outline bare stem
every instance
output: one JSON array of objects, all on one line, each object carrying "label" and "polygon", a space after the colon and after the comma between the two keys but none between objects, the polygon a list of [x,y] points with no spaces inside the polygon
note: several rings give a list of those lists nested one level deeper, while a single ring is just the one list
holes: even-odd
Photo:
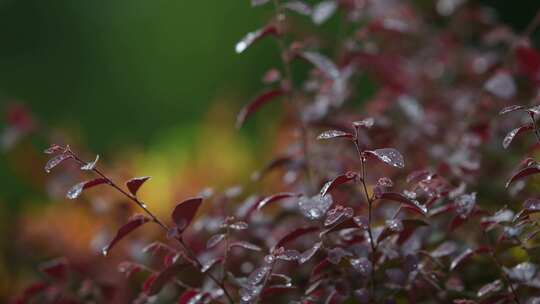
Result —
[{"label": "bare stem", "polygon": [[366,182],[366,178],[367,174],[366,169],[364,158],[363,159],[356,137],[354,142],[361,166],[361,181],[368,206],[368,232],[371,249],[371,264],[372,262],[370,283],[371,287],[371,295],[375,296],[376,285],[375,272],[376,262],[377,246],[374,240],[372,230],[372,215],[373,199],[369,195]]},{"label": "bare stem", "polygon": [[[135,196],[127,192],[101,171],[96,167],[91,170],[99,176],[107,181],[107,184],[122,194],[137,205],[141,209],[157,224],[168,234],[169,227],[162,221],[152,212],[151,212],[143,202]],[[198,259],[190,247],[187,246],[181,236],[175,238],[179,243],[182,249],[202,273],[207,276],[218,286],[222,289],[230,304],[234,303],[234,302],[231,296],[228,292],[223,283],[222,283],[209,272],[205,273],[201,271],[203,267],[202,263]],[[74,153],[72,151],[68,151],[75,161],[82,165],[86,165],[88,163],[81,159]]]}]

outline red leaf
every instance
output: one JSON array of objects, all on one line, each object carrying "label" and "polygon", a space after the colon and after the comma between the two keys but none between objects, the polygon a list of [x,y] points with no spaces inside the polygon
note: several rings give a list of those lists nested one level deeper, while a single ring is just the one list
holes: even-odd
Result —
[{"label": "red leaf", "polygon": [[261,107],[273,99],[282,95],[285,92],[281,89],[272,89],[265,91],[253,99],[246,105],[243,107],[237,116],[236,125],[237,129],[241,128],[245,121],[255,112]]},{"label": "red leaf", "polygon": [[377,199],[394,201],[398,202],[403,203],[405,208],[415,211],[423,215],[426,215],[427,211],[428,211],[426,206],[422,205],[417,201],[411,199],[402,194],[393,192],[384,192],[386,193],[381,193],[377,198]]},{"label": "red leaf", "polygon": [[59,258],[47,262],[40,265],[40,271],[57,280],[64,280],[66,277],[68,269],[68,261],[64,258]]},{"label": "red leaf", "polygon": [[164,286],[175,277],[178,273],[190,264],[175,264],[167,268],[159,273],[149,282],[148,281],[148,286],[145,286],[144,290],[146,294],[150,296],[159,293]]},{"label": "red leaf", "polygon": [[502,144],[505,149],[507,148],[516,136],[523,133],[527,131],[530,131],[534,129],[533,125],[529,123],[521,126],[510,131],[505,137]]},{"label": "red leaf", "polygon": [[104,248],[102,252],[106,256],[110,251],[116,244],[119,241],[134,230],[144,224],[150,221],[150,219],[140,214],[136,214],[130,218],[127,223],[122,226],[117,232],[116,236],[113,239],[109,244],[109,245]]},{"label": "red leaf", "polygon": [[324,185],[320,192],[320,195],[323,196],[334,189],[336,187],[342,184],[355,179],[359,175],[355,172],[349,171],[344,174],[338,176]]},{"label": "red leaf", "polygon": [[524,109],[524,106],[518,105],[512,105],[505,107],[499,111],[499,115],[502,115],[513,112],[515,111]]},{"label": "red leaf", "polygon": [[263,199],[259,202],[257,206],[257,210],[261,209],[265,206],[270,203],[289,198],[294,197],[299,197],[299,195],[295,193],[291,193],[286,192],[282,193],[278,193],[267,197]]},{"label": "red leaf", "polygon": [[186,290],[181,296],[178,301],[177,304],[185,304],[192,303],[189,301],[198,295],[199,295],[199,292],[195,290]]},{"label": "red leaf", "polygon": [[136,196],[137,193],[139,189],[144,183],[150,179],[152,178],[150,177],[147,176],[143,177],[139,177],[133,178],[127,181],[126,184],[127,187],[132,195]]},{"label": "red leaf", "polygon": [[109,183],[108,179],[104,178],[97,178],[92,180],[79,183],[75,185],[67,192],[66,197],[69,199],[75,199],[79,197],[83,190],[99,185]]},{"label": "red leaf", "polygon": [[269,25],[261,29],[248,33],[235,45],[235,49],[236,53],[241,53],[257,41],[262,38],[266,36],[272,35],[277,36],[279,35],[278,28],[273,25]]},{"label": "red leaf", "polygon": [[399,151],[393,148],[381,148],[383,149],[378,149],[371,151],[365,151],[364,153],[372,155],[376,157],[380,160],[389,165],[399,168],[404,168],[404,165],[405,166],[403,157]]},{"label": "red leaf", "polygon": [[351,140],[355,139],[354,138],[354,135],[350,133],[338,130],[328,130],[318,135],[317,139],[321,140],[339,138],[345,138]]},{"label": "red leaf", "polygon": [[197,197],[195,198],[191,198],[184,201],[178,204],[175,208],[172,214],[172,219],[176,226],[180,233],[187,228],[195,216],[202,202],[202,198]]},{"label": "red leaf", "polygon": [[455,258],[453,259],[451,263],[450,268],[451,271],[455,269],[469,259],[474,256],[478,254],[481,254],[490,252],[492,250],[488,247],[484,246],[479,246],[476,250],[468,249],[463,252]]},{"label": "red leaf", "polygon": [[273,248],[279,248],[292,241],[293,241],[302,236],[319,230],[319,227],[315,226],[308,226],[310,227],[305,227],[299,228],[287,234],[279,240]]},{"label": "red leaf", "polygon": [[297,161],[289,156],[283,156],[274,159],[265,166],[265,167],[258,171],[253,173],[252,178],[252,180],[259,180],[262,178],[271,171],[280,167],[284,166],[291,165],[297,162]]},{"label": "red leaf", "polygon": [[532,166],[534,167],[529,167],[522,169],[513,175],[507,182],[505,186],[507,188],[514,182],[516,181],[532,175],[540,173],[540,167],[536,166]]}]

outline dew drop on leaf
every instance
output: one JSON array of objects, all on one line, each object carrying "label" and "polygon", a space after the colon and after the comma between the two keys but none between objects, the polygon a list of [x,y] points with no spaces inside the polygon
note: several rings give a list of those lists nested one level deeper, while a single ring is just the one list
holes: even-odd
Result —
[{"label": "dew drop on leaf", "polygon": [[208,239],[206,246],[207,248],[211,248],[216,246],[218,244],[224,239],[226,235],[224,234],[216,234],[218,235],[214,235]]},{"label": "dew drop on leaf", "polygon": [[69,158],[71,158],[71,155],[64,153],[62,154],[56,155],[56,156],[52,158],[46,163],[45,168],[45,170],[48,174],[54,168],[64,161]]},{"label": "dew drop on leaf", "polygon": [[404,165],[405,166],[403,157],[399,151],[393,148],[381,148],[383,149],[378,149],[371,151],[365,151],[368,153],[372,154],[385,163],[392,166],[399,168],[404,168]]},{"label": "dew drop on leaf", "polygon": [[66,196],[69,199],[75,199],[79,197],[83,190],[86,182],[81,182],[72,187],[67,193]]},{"label": "dew drop on leaf", "polygon": [[96,155],[96,157],[94,161],[84,164],[86,165],[81,166],[81,170],[89,171],[93,170],[96,166],[96,165],[99,160],[99,155]]},{"label": "dew drop on leaf", "polygon": [[333,202],[331,195],[329,194],[324,196],[316,195],[310,198],[304,196],[300,198],[298,203],[301,213],[308,218],[313,220],[321,218],[326,212],[332,204]]}]

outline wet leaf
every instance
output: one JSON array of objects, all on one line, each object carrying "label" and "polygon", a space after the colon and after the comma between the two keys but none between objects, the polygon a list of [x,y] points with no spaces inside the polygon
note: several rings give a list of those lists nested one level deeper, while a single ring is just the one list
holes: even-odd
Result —
[{"label": "wet leaf", "polygon": [[91,180],[82,182],[75,185],[67,192],[66,197],[69,199],[75,199],[79,197],[82,192],[82,191],[95,186],[109,183],[108,179],[102,178],[98,178]]},{"label": "wet leaf", "polygon": [[196,214],[198,209],[202,203],[202,198],[195,197],[197,198],[191,198],[184,201],[178,204],[173,211],[172,216],[173,221],[176,225],[177,229],[181,232],[187,228],[192,221]]},{"label": "wet leaf", "polygon": [[533,279],[537,272],[537,267],[535,264],[528,262],[524,262],[517,265],[510,269],[504,269],[510,278],[516,281],[524,283],[529,282]]},{"label": "wet leaf", "polygon": [[57,155],[52,158],[46,163],[45,168],[44,168],[47,173],[50,173],[52,169],[59,165],[60,164],[64,161],[73,157],[71,155],[66,153],[62,153]]},{"label": "wet leaf", "polygon": [[285,193],[278,193],[267,197],[263,199],[259,202],[257,206],[257,210],[259,210],[266,206],[268,204],[279,201],[285,199],[296,197],[299,197],[299,195],[295,193],[283,192]]},{"label": "wet leaf", "polygon": [[404,165],[405,166],[403,157],[399,151],[393,148],[381,148],[383,149],[378,149],[371,151],[364,151],[364,153],[372,155],[376,157],[380,160],[389,165],[399,168],[404,168]]},{"label": "wet leaf", "polygon": [[516,136],[525,132],[534,130],[534,126],[531,124],[525,124],[510,131],[505,137],[502,144],[504,149],[508,148],[508,147]]},{"label": "wet leaf", "polygon": [[251,32],[247,33],[235,46],[235,50],[238,54],[243,52],[249,47],[257,41],[262,38],[266,36],[272,35],[276,36],[278,35],[278,31],[276,27],[272,25],[269,25],[261,29]]},{"label": "wet leaf", "polygon": [[329,78],[335,80],[339,78],[340,74],[339,70],[335,64],[331,60],[325,56],[319,53],[311,51],[306,51],[301,53],[301,57],[303,58],[312,64]]},{"label": "wet leaf", "polygon": [[540,173],[540,166],[534,166],[532,167],[528,167],[520,170],[511,177],[507,182],[505,186],[507,188],[513,183],[519,180],[523,179],[532,175]]},{"label": "wet leaf", "polygon": [[300,211],[308,218],[314,220],[321,218],[326,212],[332,204],[333,202],[331,195],[329,194],[324,196],[316,195],[310,198],[308,197],[302,196],[299,201],[298,204]]},{"label": "wet leaf", "polygon": [[140,214],[136,214],[129,219],[127,223],[120,227],[112,241],[102,250],[103,255],[108,255],[114,246],[122,239],[137,228],[150,221],[149,218]]},{"label": "wet leaf", "polygon": [[371,128],[374,124],[375,121],[374,118],[369,117],[362,120],[353,122],[353,126],[358,129],[359,128],[367,128],[367,129]]},{"label": "wet leaf", "polygon": [[320,193],[321,196],[324,196],[331,191],[336,187],[349,181],[354,180],[358,177],[358,173],[351,171],[349,171],[344,174],[338,176],[328,182],[321,188]]},{"label": "wet leaf", "polygon": [[96,157],[94,161],[84,164],[86,165],[81,166],[81,170],[87,171],[91,171],[92,170],[96,167],[97,163],[99,160],[99,155],[96,155]]},{"label": "wet leaf", "polygon": [[184,291],[180,297],[177,302],[177,304],[195,304],[199,302],[197,301],[193,302],[201,295],[199,291],[191,289],[187,289],[189,290]]},{"label": "wet leaf", "polygon": [[322,242],[317,242],[312,247],[305,251],[300,254],[300,258],[298,259],[298,263],[303,264],[310,260],[319,250],[322,246]]},{"label": "wet leaf", "polygon": [[381,194],[376,198],[379,199],[384,200],[388,200],[402,203],[407,208],[417,212],[423,215],[426,215],[428,210],[426,206],[421,204],[416,200],[410,198],[402,194],[394,192],[386,192]]},{"label": "wet leaf", "polygon": [[44,154],[54,154],[64,152],[66,151],[65,147],[59,146],[61,145],[53,144],[43,151]]},{"label": "wet leaf", "polygon": [[212,268],[215,264],[220,263],[224,259],[221,257],[219,258],[212,259],[204,263],[202,269],[201,267],[201,272],[206,272]]},{"label": "wet leaf", "polygon": [[343,138],[350,139],[350,140],[354,139],[354,135],[350,133],[342,131],[336,130],[328,130],[318,135],[317,139],[320,140],[332,139],[337,138]]},{"label": "wet leaf", "polygon": [[239,247],[250,250],[257,251],[262,251],[262,248],[254,244],[244,241],[240,241],[232,243],[230,245],[231,248],[235,247]]},{"label": "wet leaf", "polygon": [[524,109],[526,107],[519,105],[511,105],[506,107],[505,107],[499,111],[499,115],[502,115],[516,111]]},{"label": "wet leaf", "polygon": [[496,280],[492,282],[483,286],[478,290],[477,295],[477,296],[481,298],[487,296],[485,295],[490,295],[501,290],[503,286],[503,284],[501,280]]},{"label": "wet leaf", "polygon": [[248,104],[243,107],[237,116],[236,123],[236,128],[241,128],[245,121],[260,108],[266,104],[270,101],[284,94],[284,91],[281,89],[272,89],[263,92],[249,102]]},{"label": "wet leaf", "polygon": [[147,176],[143,176],[145,177],[139,177],[133,178],[127,181],[126,184],[127,187],[130,192],[133,196],[136,196],[139,189],[145,182],[151,179],[151,177]]},{"label": "wet leaf", "polygon": [[208,239],[206,246],[208,249],[211,248],[215,247],[218,244],[223,240],[225,239],[226,235],[227,234],[218,234],[214,235]]}]

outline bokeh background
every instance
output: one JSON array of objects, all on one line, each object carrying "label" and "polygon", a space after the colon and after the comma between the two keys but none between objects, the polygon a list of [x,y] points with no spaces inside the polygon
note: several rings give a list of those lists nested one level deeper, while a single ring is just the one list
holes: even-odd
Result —
[{"label": "bokeh background", "polygon": [[[219,188],[230,187],[247,179],[251,171],[268,160],[276,146],[275,139],[279,134],[279,105],[267,107],[241,131],[234,130],[235,115],[243,104],[261,88],[260,79],[265,71],[278,64],[277,45],[271,40],[264,41],[241,55],[234,54],[234,45],[245,33],[261,27],[271,13],[270,8],[251,8],[248,0],[183,1],[179,0],[98,0],[86,1],[0,0],[0,109],[2,116],[0,130],[6,131],[14,111],[29,114],[32,122],[31,135],[20,139],[16,144],[3,147],[0,157],[0,300],[19,289],[21,284],[36,275],[36,267],[43,260],[60,254],[69,243],[74,252],[88,249],[101,222],[88,216],[80,202],[68,202],[54,195],[56,190],[41,168],[47,159],[39,153],[54,138],[65,140],[83,149],[89,158],[100,153],[102,164],[113,171],[154,177],[144,194],[159,214],[166,214],[175,200],[198,192],[207,185]],[[480,2],[491,6],[499,17],[518,31],[526,26],[540,6],[539,0],[486,0]],[[338,32],[338,15],[322,27],[329,37]],[[435,1],[414,1],[419,6],[431,7]]]}]

